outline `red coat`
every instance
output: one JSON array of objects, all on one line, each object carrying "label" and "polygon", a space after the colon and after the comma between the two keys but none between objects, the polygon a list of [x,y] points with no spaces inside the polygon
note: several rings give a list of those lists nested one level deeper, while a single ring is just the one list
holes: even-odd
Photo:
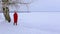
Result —
[{"label": "red coat", "polygon": [[14,14],[14,23],[17,23],[18,17],[18,15],[16,11]]}]

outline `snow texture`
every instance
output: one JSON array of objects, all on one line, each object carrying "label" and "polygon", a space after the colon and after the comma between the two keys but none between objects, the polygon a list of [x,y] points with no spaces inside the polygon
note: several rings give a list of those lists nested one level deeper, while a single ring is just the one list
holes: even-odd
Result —
[{"label": "snow texture", "polygon": [[1,17],[0,21],[1,19],[0,24],[0,33],[3,34],[60,34],[60,12],[33,12],[31,13],[18,13],[19,16],[18,19],[19,17],[18,21],[18,25],[16,26],[17,25],[13,25],[13,13],[10,13],[10,15],[12,20],[9,24],[6,20],[5,22],[2,12],[0,15]]}]

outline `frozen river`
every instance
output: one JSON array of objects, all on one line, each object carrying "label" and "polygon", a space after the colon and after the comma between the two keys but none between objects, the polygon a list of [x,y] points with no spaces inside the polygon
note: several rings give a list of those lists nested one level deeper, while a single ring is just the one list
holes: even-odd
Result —
[{"label": "frozen river", "polygon": [[3,14],[0,14],[0,16],[2,16],[0,19],[1,20],[0,23],[0,33],[3,34],[60,34],[60,12],[33,12],[31,13],[18,13],[19,17],[18,21],[18,25],[16,26],[13,25],[13,13],[10,13],[10,15],[12,20],[9,24],[8,22],[4,20]]}]

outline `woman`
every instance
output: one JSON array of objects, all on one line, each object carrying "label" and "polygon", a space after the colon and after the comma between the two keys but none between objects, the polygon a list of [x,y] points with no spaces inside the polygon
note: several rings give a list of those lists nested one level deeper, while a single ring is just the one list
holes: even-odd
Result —
[{"label": "woman", "polygon": [[15,11],[13,17],[14,15],[14,25],[17,25],[18,17],[17,11],[16,13]]}]

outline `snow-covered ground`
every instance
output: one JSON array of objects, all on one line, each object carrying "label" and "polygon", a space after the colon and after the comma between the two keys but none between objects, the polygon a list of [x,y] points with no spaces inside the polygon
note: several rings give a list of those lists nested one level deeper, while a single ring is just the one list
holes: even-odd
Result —
[{"label": "snow-covered ground", "polygon": [[0,33],[3,34],[60,34],[60,12],[34,12],[30,13],[18,13],[19,17],[17,18],[19,18],[18,21],[18,25],[17,26],[13,25],[13,13],[10,13],[10,15],[12,20],[9,24],[6,20],[5,22],[2,12],[0,15]]}]

